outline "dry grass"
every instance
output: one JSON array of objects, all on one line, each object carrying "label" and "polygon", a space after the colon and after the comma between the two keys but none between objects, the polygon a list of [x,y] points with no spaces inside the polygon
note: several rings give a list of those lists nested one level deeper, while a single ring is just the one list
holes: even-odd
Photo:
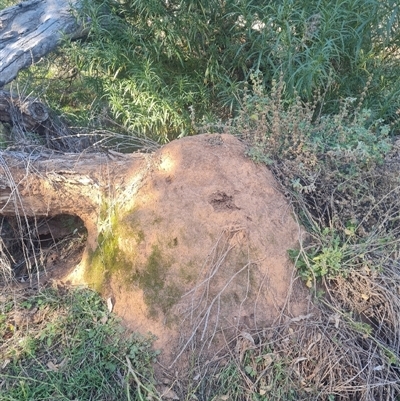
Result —
[{"label": "dry grass", "polygon": [[226,344],[211,359],[202,358],[201,343],[191,338],[192,370],[175,378],[174,390],[184,399],[189,400],[194,395],[200,400],[236,400],[240,401],[267,400],[397,400],[400,393],[399,327],[400,305],[398,291],[393,295],[398,278],[399,269],[392,266],[385,275],[380,274],[375,277],[353,273],[347,279],[339,278],[319,286],[326,290],[327,295],[316,300],[315,308],[312,313],[278,323],[273,327],[266,327],[259,331],[239,331],[234,337],[226,338]]},{"label": "dry grass", "polygon": [[400,293],[398,289],[400,270],[400,227],[398,223],[400,214],[399,149],[398,142],[388,136],[389,128],[380,121],[374,122],[369,112],[361,108],[368,88],[361,93],[359,99],[345,99],[338,115],[322,116],[324,94],[316,94],[314,103],[303,104],[299,96],[293,103],[285,103],[283,80],[275,83],[271,94],[267,95],[263,92],[260,75],[254,74],[252,92],[248,91],[242,102],[242,110],[238,117],[222,127],[223,131],[236,134],[249,143],[249,155],[254,161],[268,164],[294,208],[299,219],[309,232],[307,240],[300,244],[300,250],[292,253],[300,274],[311,288],[318,311],[313,315],[255,333],[245,333],[227,341],[229,353],[215,358],[217,362],[208,364],[209,377],[202,376],[205,384],[199,388],[213,388],[202,393],[202,400],[276,400],[396,400],[400,395]]}]

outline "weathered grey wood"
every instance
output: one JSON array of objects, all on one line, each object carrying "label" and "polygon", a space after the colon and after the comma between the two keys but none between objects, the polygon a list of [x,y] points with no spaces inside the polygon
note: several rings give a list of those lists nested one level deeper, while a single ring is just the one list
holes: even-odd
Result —
[{"label": "weathered grey wood", "polygon": [[53,50],[60,42],[63,37],[76,38],[84,35],[85,31],[77,22],[72,12],[72,7],[76,6],[77,0],[28,0],[0,11],[0,88],[13,80],[21,69],[28,67]]},{"label": "weathered grey wood", "polygon": [[32,98],[22,98],[18,96],[14,96],[9,92],[0,90],[0,122],[4,123],[8,123],[12,125],[16,122],[23,125],[24,129],[27,131],[31,131],[47,120],[49,117],[49,113],[47,107],[36,99]]},{"label": "weathered grey wood", "polygon": [[0,90],[0,123],[6,123],[12,127],[12,134],[9,139],[17,146],[23,144],[29,147],[29,141],[26,140],[26,133],[35,133],[43,145],[50,149],[59,150],[66,152],[79,152],[87,148],[90,144],[87,137],[80,138],[77,134],[58,118],[41,102],[36,98],[13,94],[7,91]]}]

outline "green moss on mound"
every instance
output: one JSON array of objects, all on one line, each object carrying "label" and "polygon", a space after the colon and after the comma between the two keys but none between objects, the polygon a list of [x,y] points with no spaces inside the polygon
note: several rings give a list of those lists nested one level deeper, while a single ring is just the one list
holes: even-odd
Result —
[{"label": "green moss on mound", "polygon": [[[145,238],[145,234],[131,213],[128,218],[120,218],[115,210],[111,213],[107,210],[106,205],[102,209],[101,218],[108,222],[106,229],[99,233],[97,249],[89,255],[88,264],[84,276],[85,280],[92,288],[101,293],[105,292],[112,277],[119,275],[118,279],[123,280],[127,285],[132,284],[140,288],[143,292],[144,300],[148,308],[149,317],[158,318],[159,311],[167,316],[173,305],[180,299],[182,292],[177,283],[168,283],[167,276],[172,263],[161,251],[162,245],[153,245],[151,252],[146,261],[140,263],[137,258],[136,248]],[[121,240],[132,239],[132,243],[129,250],[121,246]],[[177,238],[172,238],[165,245],[168,249],[177,245]]]},{"label": "green moss on mound", "polygon": [[136,244],[144,239],[144,232],[140,229],[136,230],[129,225],[125,224],[122,220],[118,218],[118,214],[114,209],[111,213],[107,210],[106,205],[102,207],[101,218],[108,222],[106,228],[99,234],[98,241],[98,246],[95,251],[89,255],[89,262],[85,272],[85,281],[93,288],[97,291],[103,293],[112,276],[121,272],[126,272],[128,275],[132,265],[132,259],[134,255],[127,255],[125,251],[121,249],[120,242],[120,238],[127,238],[131,237],[136,239]]},{"label": "green moss on mound", "polygon": [[143,291],[145,303],[146,303],[149,309],[149,317],[153,318],[157,318],[160,310],[165,316],[169,313],[174,304],[180,299],[182,292],[176,283],[168,283],[167,276],[172,263],[162,253],[158,245],[153,245],[151,254],[148,257],[146,265],[141,269],[137,269],[131,278],[133,282],[137,284]]}]

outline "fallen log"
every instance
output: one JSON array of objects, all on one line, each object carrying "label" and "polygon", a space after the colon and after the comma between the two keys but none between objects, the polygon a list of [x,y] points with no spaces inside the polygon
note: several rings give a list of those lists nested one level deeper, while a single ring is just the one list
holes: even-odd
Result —
[{"label": "fallen log", "polygon": [[14,79],[20,70],[30,66],[41,58],[55,49],[65,37],[75,39],[84,36],[87,32],[84,27],[78,24],[72,10],[77,5],[77,1],[57,0],[28,0],[0,11],[0,88]]},{"label": "fallen log", "polygon": [[82,219],[88,231],[88,239],[91,247],[95,249],[98,231],[97,225],[102,204],[120,189],[130,172],[138,170],[145,159],[145,155],[139,154],[124,155],[116,152],[79,154],[59,154],[55,152],[41,150],[40,153],[27,154],[22,152],[0,152],[0,215],[9,216],[21,215],[38,217],[53,216],[64,214],[76,215]]},{"label": "fallen log", "polygon": [[9,140],[15,146],[29,146],[34,144],[26,139],[26,134],[35,134],[38,140],[36,145],[40,144],[49,149],[59,150],[71,152],[79,152],[88,147],[89,143],[87,139],[80,137],[56,116],[41,102],[37,98],[29,97],[22,97],[0,89],[0,123],[6,124],[11,127],[11,132]]}]

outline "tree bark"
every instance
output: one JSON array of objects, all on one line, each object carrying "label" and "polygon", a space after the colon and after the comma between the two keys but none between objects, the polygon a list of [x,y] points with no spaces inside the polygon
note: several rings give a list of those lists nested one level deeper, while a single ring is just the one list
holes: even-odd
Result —
[{"label": "tree bark", "polygon": [[24,146],[30,148],[33,144],[26,139],[27,133],[34,133],[41,144],[49,149],[59,150],[66,152],[79,152],[87,148],[90,144],[88,138],[83,138],[78,135],[51,112],[45,105],[35,98],[18,96],[6,91],[0,90],[0,123],[5,123],[11,126],[10,142],[19,147]]},{"label": "tree bark", "polygon": [[45,105],[35,99],[29,98],[23,98],[11,95],[10,92],[0,90],[0,123],[7,123],[11,125],[20,124],[22,125],[24,130],[31,131],[36,129],[46,121],[49,119],[49,111]]},{"label": "tree bark", "polygon": [[55,216],[61,214],[67,214],[79,216],[83,220],[88,231],[88,243],[93,250],[96,246],[98,230],[97,224],[103,204],[111,203],[114,195],[125,188],[128,177],[130,181],[145,163],[145,155],[139,153],[126,155],[115,152],[110,152],[106,154],[95,153],[81,154],[60,154],[50,151],[36,155],[19,152],[9,152],[0,152],[0,215],[7,216],[25,215],[35,217]]},{"label": "tree bark", "polygon": [[76,38],[83,36],[86,32],[84,28],[78,24],[72,12],[72,7],[77,5],[77,1],[59,0],[28,0],[0,11],[0,88],[13,80],[21,69],[28,67],[56,48],[63,37]]}]

